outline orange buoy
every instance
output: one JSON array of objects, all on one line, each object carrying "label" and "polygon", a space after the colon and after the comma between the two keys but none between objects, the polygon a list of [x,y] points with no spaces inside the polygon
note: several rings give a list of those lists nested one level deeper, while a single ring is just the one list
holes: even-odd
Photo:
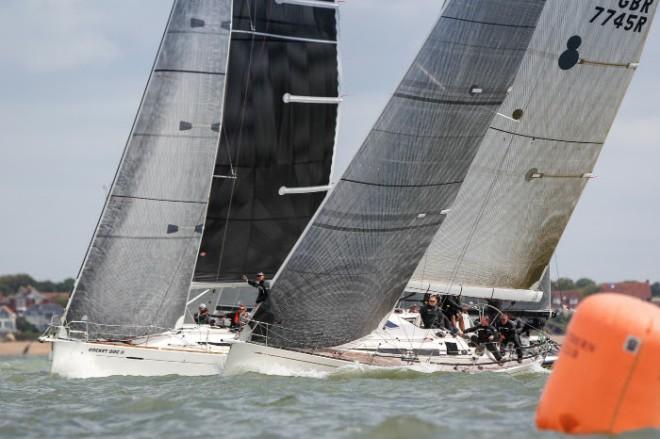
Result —
[{"label": "orange buoy", "polygon": [[616,294],[598,294],[588,298],[580,304],[571,320],[559,356],[543,392],[535,420],[538,428],[576,434],[615,434],[638,429],[655,428],[660,429],[660,308],[652,304],[627,296]]}]

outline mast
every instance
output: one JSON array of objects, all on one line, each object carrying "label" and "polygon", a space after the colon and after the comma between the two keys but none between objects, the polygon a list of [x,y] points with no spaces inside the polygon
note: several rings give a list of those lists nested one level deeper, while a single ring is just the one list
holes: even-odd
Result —
[{"label": "mast", "polygon": [[[494,298],[524,301],[531,300],[525,293],[541,280],[582,192],[590,179],[596,162],[629,84],[640,61],[642,52],[658,2],[611,2],[613,15],[603,11],[602,2],[594,0],[556,0],[548,3],[511,89],[487,132],[455,202],[412,278],[409,287],[417,288],[423,284],[428,292],[453,294],[470,290],[493,289],[503,294]],[[549,306],[549,294],[545,294],[541,306]]]},{"label": "mast", "polygon": [[218,129],[224,98],[225,67],[227,63],[231,4],[228,0],[176,0],[119,167],[69,304],[66,318],[68,322],[82,320],[89,322],[89,338],[118,337],[118,325],[122,336],[141,335],[173,327],[180,314],[189,286],[207,204],[207,199],[219,137]]},{"label": "mast", "polygon": [[427,40],[362,146],[341,179],[335,186],[281,271],[261,314],[279,325],[269,329],[269,344],[295,348],[338,345],[361,337],[372,331],[395,304],[423,254],[454,200],[471,162],[508,90],[514,79],[545,2],[541,1],[504,0],[496,1],[456,0],[449,2]]}]

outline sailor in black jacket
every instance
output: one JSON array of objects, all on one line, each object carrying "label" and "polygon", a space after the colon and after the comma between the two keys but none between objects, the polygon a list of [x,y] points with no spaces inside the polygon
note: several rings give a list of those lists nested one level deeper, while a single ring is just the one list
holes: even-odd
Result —
[{"label": "sailor in black jacket", "polygon": [[491,353],[496,360],[496,361],[500,362],[502,357],[495,345],[495,343],[497,336],[497,331],[489,324],[490,320],[487,316],[481,317],[481,319],[479,324],[471,328],[465,330],[463,334],[467,334],[473,332],[477,333],[471,337],[472,342],[479,346],[485,346]]},{"label": "sailor in black jacket", "polygon": [[516,321],[510,319],[506,313],[501,313],[495,326],[500,335],[501,348],[503,352],[509,342],[513,343],[515,347],[518,360],[521,363],[523,356],[522,344],[519,335],[519,328]]},{"label": "sailor in black jacket", "polygon": [[243,274],[242,279],[250,285],[258,289],[258,295],[256,300],[256,304],[259,304],[265,301],[268,297],[270,291],[268,286],[265,282],[265,276],[263,272],[259,272],[256,276],[256,281],[248,280],[247,276]]},{"label": "sailor in black jacket", "polygon": [[420,316],[422,320],[423,327],[427,329],[431,329],[443,327],[443,319],[442,312],[438,304],[438,299],[436,295],[431,295],[426,302],[420,309]]}]

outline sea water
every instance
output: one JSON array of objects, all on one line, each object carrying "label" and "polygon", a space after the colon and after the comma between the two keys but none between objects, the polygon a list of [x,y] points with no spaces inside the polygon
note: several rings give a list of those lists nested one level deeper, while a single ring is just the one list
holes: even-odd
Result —
[{"label": "sea water", "polygon": [[[250,374],[228,377],[120,377],[79,380],[65,379],[49,375],[47,357],[0,359],[0,438],[7,438],[243,438],[438,438],[499,438],[561,437],[557,434],[536,432],[534,415],[539,396],[547,377],[543,371],[518,375],[484,373],[475,375],[438,373],[431,374],[412,370],[397,370],[383,372],[348,370],[333,375],[313,377],[281,377]],[[625,436],[633,438],[655,437],[651,431]]]}]

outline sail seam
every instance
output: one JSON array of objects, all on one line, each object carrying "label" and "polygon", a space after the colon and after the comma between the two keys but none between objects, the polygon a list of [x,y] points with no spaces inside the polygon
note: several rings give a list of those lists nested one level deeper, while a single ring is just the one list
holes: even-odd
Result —
[{"label": "sail seam", "polygon": [[220,75],[224,76],[226,74],[225,72],[203,71],[194,70],[178,69],[155,69],[154,72],[159,73],[163,72],[166,73],[189,73],[193,74],[214,75]]},{"label": "sail seam", "polygon": [[393,232],[411,230],[423,228],[432,227],[440,225],[442,221],[437,222],[413,226],[398,227],[392,228],[356,228],[336,226],[320,223],[314,224],[312,226],[326,229],[338,231],[352,232],[363,233],[370,233]]},{"label": "sail seam", "polygon": [[229,33],[227,31],[221,32],[204,32],[200,31],[182,30],[172,30],[167,32],[169,34],[199,34],[204,35],[215,36],[220,35],[225,36]]},{"label": "sail seam", "polygon": [[[276,221],[274,222],[280,221],[303,220],[308,220],[310,215],[304,215],[302,216],[279,217],[267,218],[248,218],[244,219],[234,218],[229,218],[229,222],[255,222]],[[207,219],[222,220],[227,220],[228,218],[224,216],[207,216]]]},{"label": "sail seam", "polygon": [[[242,165],[238,164],[234,164],[233,167],[239,169],[243,168],[248,169],[265,169],[274,168],[273,164],[269,162],[265,162],[260,166],[257,164],[248,164]],[[275,166],[287,166],[304,165],[324,163],[327,161],[325,160],[309,160],[307,161],[300,161],[288,163],[280,164]],[[225,164],[219,164],[215,167],[226,167],[231,165],[227,163]]]},{"label": "sail seam", "polygon": [[456,136],[437,136],[421,134],[406,133],[389,130],[374,128],[372,131],[386,134],[397,135],[408,137],[420,138],[431,139],[471,139],[483,137],[483,136],[474,135],[470,135],[464,136],[466,135]]},{"label": "sail seam", "polygon": [[150,201],[165,202],[179,203],[194,204],[206,204],[206,201],[184,200],[171,199],[157,198],[147,197],[143,197],[124,195],[114,195],[114,194],[110,196],[113,198],[121,198],[134,199]]},{"label": "sail seam", "polygon": [[441,18],[446,19],[459,21],[463,22],[483,25],[496,26],[515,28],[528,29],[535,29],[537,26],[523,25],[518,25],[505,23],[487,22],[462,18],[446,16],[442,16]]},{"label": "sail seam", "polygon": [[559,142],[565,143],[586,144],[603,145],[605,142],[595,142],[587,141],[571,140],[541,137],[522,134],[509,131],[493,127],[489,127],[493,130],[508,134],[515,136],[529,138],[535,140],[539,140]]},{"label": "sail seam", "polygon": [[288,40],[288,41],[303,42],[326,44],[336,45],[337,41],[333,40],[313,39],[314,38],[296,37],[262,32],[243,30],[233,30],[232,33],[245,34],[272,38]]},{"label": "sail seam", "polygon": [[195,235],[189,236],[170,236],[166,237],[160,236],[136,236],[114,235],[97,235],[97,237],[105,239],[120,239],[143,240],[172,240],[193,239],[197,237]]},{"label": "sail seam", "polygon": [[188,139],[214,139],[217,137],[213,136],[190,135],[170,134],[143,133],[137,132],[139,133],[133,133],[133,137],[162,137]]},{"label": "sail seam", "polygon": [[406,184],[390,184],[376,183],[360,181],[349,179],[342,178],[341,180],[346,182],[365,185],[382,187],[405,188],[431,187],[449,186],[447,185],[461,184],[464,180],[445,182],[441,183],[421,184],[416,185],[412,184],[404,185]]},{"label": "sail seam", "polygon": [[413,100],[424,102],[451,105],[459,105],[482,106],[500,106],[504,102],[503,100],[493,101],[482,101],[480,102],[476,101],[454,100],[441,99],[419,96],[403,93],[395,93],[394,96],[396,97]]}]

